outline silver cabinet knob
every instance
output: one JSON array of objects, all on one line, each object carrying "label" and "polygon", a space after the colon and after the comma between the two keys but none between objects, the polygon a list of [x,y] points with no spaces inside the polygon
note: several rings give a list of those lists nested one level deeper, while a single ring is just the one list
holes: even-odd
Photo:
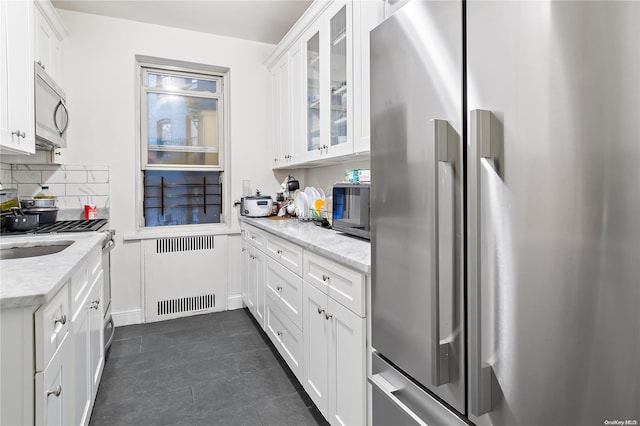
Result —
[{"label": "silver cabinet knob", "polygon": [[279,286],[277,286],[277,291],[282,291],[283,287]]},{"label": "silver cabinet knob", "polygon": [[60,323],[61,325],[65,325],[67,320],[67,319],[66,315],[62,314],[61,317],[54,320],[54,324]]},{"label": "silver cabinet knob", "polygon": [[58,385],[55,389],[47,391],[46,396],[54,395],[55,397],[59,397],[62,391],[62,389],[61,385]]},{"label": "silver cabinet knob", "polygon": [[16,136],[20,138],[25,138],[26,136],[25,132],[18,129],[18,130],[11,132],[11,134]]},{"label": "silver cabinet knob", "polygon": [[280,336],[278,337],[282,336],[283,332],[279,331],[276,332],[277,336]]},{"label": "silver cabinet knob", "polygon": [[100,304],[100,299],[98,299],[91,302],[90,309],[98,309]]},{"label": "silver cabinet knob", "polygon": [[43,61],[37,61],[37,64],[44,70],[46,69],[45,65],[41,62]]},{"label": "silver cabinet knob", "polygon": [[282,254],[283,252],[283,250],[279,249],[275,250],[277,251],[277,254]]},{"label": "silver cabinet knob", "polygon": [[321,314],[325,312],[325,310],[320,308],[317,308],[318,314]]},{"label": "silver cabinet knob", "polygon": [[326,282],[330,280],[330,277],[326,275],[323,275],[322,278],[323,282]]},{"label": "silver cabinet knob", "polygon": [[325,319],[328,320],[332,318],[332,314],[325,313]]}]

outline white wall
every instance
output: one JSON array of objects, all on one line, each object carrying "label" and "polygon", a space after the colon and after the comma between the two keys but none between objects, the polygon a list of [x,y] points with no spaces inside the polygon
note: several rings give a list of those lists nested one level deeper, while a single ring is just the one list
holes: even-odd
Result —
[{"label": "white wall", "polygon": [[[136,232],[136,213],[135,184],[138,174],[135,158],[137,148],[135,98],[138,94],[135,85],[135,54],[228,67],[230,71],[231,169],[225,174],[231,183],[231,200],[240,198],[243,178],[260,183],[262,192],[275,193],[279,186],[270,168],[271,147],[270,140],[270,81],[269,74],[263,63],[275,47],[271,45],[64,10],[58,10],[70,34],[63,42],[63,86],[66,92],[71,116],[68,139],[68,162],[109,164],[111,172],[111,226],[117,230],[117,247],[112,253],[113,313],[140,310],[141,253],[139,241],[123,242],[122,236]],[[240,288],[237,276],[230,275],[228,294],[240,293]],[[240,265],[238,251],[229,254],[230,268]],[[239,236],[229,238],[229,247],[237,247],[231,240]]]}]

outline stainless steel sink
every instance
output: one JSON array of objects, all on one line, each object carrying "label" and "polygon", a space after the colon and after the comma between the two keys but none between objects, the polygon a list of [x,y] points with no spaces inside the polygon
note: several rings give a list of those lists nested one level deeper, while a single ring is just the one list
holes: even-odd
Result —
[{"label": "stainless steel sink", "polygon": [[40,245],[16,247],[0,248],[0,259],[14,259],[34,257],[48,255],[58,253],[70,246],[74,242],[68,242],[56,242],[55,244],[47,245]]}]

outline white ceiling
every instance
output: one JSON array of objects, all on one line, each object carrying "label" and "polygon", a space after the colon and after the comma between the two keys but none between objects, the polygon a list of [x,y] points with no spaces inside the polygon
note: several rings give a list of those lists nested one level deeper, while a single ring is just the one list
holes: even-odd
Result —
[{"label": "white ceiling", "polygon": [[173,27],[268,43],[276,45],[307,8],[312,0],[138,0],[52,0],[53,5],[58,8]]}]

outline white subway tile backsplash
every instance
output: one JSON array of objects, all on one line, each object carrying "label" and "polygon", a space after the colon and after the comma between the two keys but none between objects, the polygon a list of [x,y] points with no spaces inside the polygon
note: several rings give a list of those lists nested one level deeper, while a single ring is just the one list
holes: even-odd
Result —
[{"label": "white subway tile backsplash", "polygon": [[13,182],[19,184],[24,184],[33,183],[40,184],[42,181],[42,173],[43,172],[39,171],[17,170],[12,172]]},{"label": "white subway tile backsplash", "polygon": [[17,171],[15,170],[22,171],[31,171],[58,170],[63,166],[57,165],[35,164],[12,164],[12,170]]},{"label": "white subway tile backsplash", "polygon": [[109,166],[105,165],[63,165],[64,169],[68,171],[88,171],[92,170],[109,171]]},{"label": "white subway tile backsplash", "polygon": [[88,197],[84,196],[61,196],[63,197],[58,197],[57,202],[57,206],[61,209],[83,209],[84,205],[88,204]]},{"label": "white subway tile backsplash", "polygon": [[66,184],[66,195],[77,195],[81,196],[98,195],[109,195],[109,185],[105,183],[93,183],[91,184]]},{"label": "white subway tile backsplash", "polygon": [[18,191],[18,195],[21,197],[29,197],[37,195],[41,190],[41,185],[34,183],[27,183],[21,184],[19,183],[15,185]]},{"label": "white subway tile backsplash", "polygon": [[11,165],[6,163],[0,163],[0,182],[5,188],[14,187],[12,178],[12,174]]},{"label": "white subway tile backsplash", "polygon": [[90,170],[88,171],[87,172],[87,182],[90,183],[108,183],[109,181],[109,173],[108,171],[98,170]]},{"label": "white subway tile backsplash", "polygon": [[45,183],[87,183],[87,171],[77,171],[57,170],[55,171],[48,171],[42,172],[42,178]]},{"label": "white subway tile backsplash", "polygon": [[87,197],[88,199],[87,204],[94,204],[97,206],[98,210],[106,208],[110,207],[109,206],[109,197],[107,196],[89,196]]},{"label": "white subway tile backsplash", "polygon": [[49,195],[58,196],[62,196],[66,195],[66,185],[64,184],[47,184],[46,186],[50,187],[49,188]]}]

